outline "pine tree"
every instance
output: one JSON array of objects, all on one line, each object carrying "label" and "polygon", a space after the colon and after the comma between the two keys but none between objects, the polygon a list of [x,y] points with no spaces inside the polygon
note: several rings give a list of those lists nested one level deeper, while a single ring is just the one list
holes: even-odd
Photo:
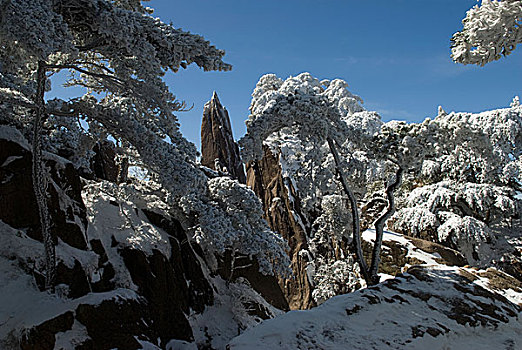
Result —
[{"label": "pine tree", "polygon": [[[201,36],[177,29],[152,16],[152,10],[145,7],[137,0],[0,0],[0,110],[3,120],[18,125],[29,119],[33,119],[34,188],[39,207],[46,252],[46,287],[53,288],[55,269],[54,246],[49,228],[51,224],[45,201],[46,172],[42,157],[41,143],[48,137],[42,131],[42,123],[52,123],[62,118],[75,121],[82,120],[89,125],[89,132],[92,136],[109,135],[121,141],[137,155],[150,172],[155,174],[168,193],[170,202],[174,207],[182,203],[199,203],[199,209],[206,212],[211,206],[220,218],[231,217],[219,206],[225,199],[209,199],[209,178],[196,166],[196,147],[181,135],[175,113],[185,107],[169,90],[162,78],[167,71],[175,72],[193,63],[205,70],[227,71],[232,67],[223,61],[224,51],[217,49]],[[65,85],[85,88],[86,93],[69,99],[45,100],[44,92],[50,89],[50,76],[68,70],[69,76]],[[244,229],[267,243],[280,242],[261,219],[253,216]],[[282,254],[277,260],[285,265],[284,244],[276,243],[275,254]],[[248,189],[239,188],[236,194],[245,198],[251,195]],[[271,272],[272,265],[261,258],[269,266],[264,270]],[[224,232],[213,232],[215,238]],[[229,232],[234,232],[228,227],[222,227]],[[208,227],[202,231],[210,232]]]}]

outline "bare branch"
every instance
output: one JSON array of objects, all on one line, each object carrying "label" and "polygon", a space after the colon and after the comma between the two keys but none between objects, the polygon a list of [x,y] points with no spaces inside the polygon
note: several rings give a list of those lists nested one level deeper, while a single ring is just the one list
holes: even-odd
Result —
[{"label": "bare branch", "polygon": [[351,209],[352,216],[353,244],[357,260],[359,264],[361,272],[367,284],[371,284],[371,279],[366,262],[363,256],[360,233],[360,222],[357,201],[353,192],[346,181],[341,168],[340,165],[341,164],[339,155],[333,139],[327,137],[327,141],[331,152],[334,158],[337,173],[343,189],[349,200]]},{"label": "bare branch", "polygon": [[387,220],[392,216],[395,211],[395,207],[394,192],[399,186],[402,180],[403,168],[399,167],[396,173],[396,177],[394,182],[387,185],[386,189],[386,193],[388,204],[386,211],[377,219],[374,225],[375,227],[376,235],[372,252],[372,260],[370,270],[371,285],[379,284],[378,267],[380,260],[380,253],[382,245],[384,225]]}]

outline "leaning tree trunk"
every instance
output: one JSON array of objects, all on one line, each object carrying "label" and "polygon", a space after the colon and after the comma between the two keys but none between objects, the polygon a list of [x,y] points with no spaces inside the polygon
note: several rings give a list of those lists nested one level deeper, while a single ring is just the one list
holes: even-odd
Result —
[{"label": "leaning tree trunk", "polygon": [[352,219],[353,243],[356,257],[359,264],[362,275],[368,285],[371,284],[371,280],[367,265],[363,255],[360,234],[360,222],[357,201],[353,192],[346,181],[341,168],[339,155],[333,139],[329,138],[327,140],[330,151],[333,155],[337,174],[341,183],[343,189],[349,200],[351,209]]},{"label": "leaning tree trunk", "polygon": [[36,108],[33,129],[33,146],[32,171],[33,187],[39,212],[40,221],[45,251],[45,289],[49,290],[53,290],[56,276],[56,261],[54,244],[50,230],[50,218],[46,200],[46,191],[47,185],[42,157],[42,131],[45,114],[45,105],[44,98],[46,78],[46,67],[44,62],[39,60],[37,74],[37,89],[35,99]]},{"label": "leaning tree trunk", "polygon": [[387,185],[386,189],[386,193],[388,204],[386,211],[377,219],[374,225],[376,234],[375,240],[372,252],[372,260],[369,275],[370,273],[370,286],[379,283],[378,268],[380,261],[380,255],[382,244],[384,226],[386,222],[395,212],[395,207],[394,192],[400,185],[402,178],[403,169],[400,166],[396,173],[396,177],[394,182]]}]

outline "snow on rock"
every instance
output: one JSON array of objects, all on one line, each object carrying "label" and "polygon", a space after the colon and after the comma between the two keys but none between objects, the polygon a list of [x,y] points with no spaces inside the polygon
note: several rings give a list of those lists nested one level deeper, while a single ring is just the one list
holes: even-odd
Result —
[{"label": "snow on rock", "polygon": [[20,131],[13,127],[8,126],[4,125],[0,125],[0,138],[5,140],[19,144],[20,146],[26,150],[30,150],[31,146],[25,138]]},{"label": "snow on rock", "polygon": [[[230,349],[344,349],[451,349],[468,348],[473,349],[522,348],[522,308],[491,289],[484,287],[484,279],[478,271],[453,267],[426,267],[414,266],[406,273],[375,286],[352,293],[332,298],[315,309],[304,311],[294,311],[265,322],[235,338],[229,344]],[[503,274],[496,274],[496,278],[502,279]],[[522,289],[515,293],[520,297]]]},{"label": "snow on rock", "polygon": [[[193,331],[197,348],[201,348],[224,349],[228,341],[246,329],[256,326],[263,320],[271,318],[284,313],[269,304],[257,293],[251,288],[246,280],[242,278],[237,279],[235,283],[230,283],[219,277],[212,278],[212,283],[216,291],[214,304],[206,308],[204,312],[200,314],[193,314],[189,318]],[[193,344],[186,344],[184,348],[177,341],[171,349],[192,349]]]},{"label": "snow on rock", "polygon": [[124,199],[126,195],[124,189],[115,184],[107,182],[94,183],[85,187],[82,193],[83,198],[89,209],[88,213],[90,222],[88,234],[90,238],[110,239],[114,238],[117,242],[127,246],[141,250],[150,255],[155,248],[168,258],[170,257],[171,248],[168,239],[168,235],[162,230],[155,227],[147,220],[146,216],[139,211],[132,202]]},{"label": "snow on rock", "polygon": [[[454,250],[433,242],[407,236],[397,233],[389,231],[383,231],[383,237],[381,259],[379,267],[380,274],[382,278],[393,277],[410,266],[420,264],[424,264],[446,266],[462,266],[466,265],[466,261],[463,255]],[[370,257],[372,244],[375,239],[375,230],[369,229],[362,233],[362,239],[363,253],[368,261]]]}]

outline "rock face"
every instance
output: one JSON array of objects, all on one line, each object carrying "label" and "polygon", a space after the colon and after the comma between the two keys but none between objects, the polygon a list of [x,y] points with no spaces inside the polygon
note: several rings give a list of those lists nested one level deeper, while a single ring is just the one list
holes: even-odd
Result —
[{"label": "rock face", "polygon": [[266,219],[272,230],[279,233],[288,242],[290,249],[289,253],[292,263],[291,267],[294,273],[293,279],[280,279],[279,283],[291,309],[307,309],[316,305],[312,295],[312,288],[306,272],[307,257],[298,253],[302,250],[307,250],[306,234],[297,220],[300,211],[299,204],[299,199],[293,191],[292,183],[285,183],[278,157],[273,154],[268,147],[264,146],[264,155],[262,159],[247,165],[247,184],[262,201]]},{"label": "rock face", "polygon": [[228,249],[224,255],[218,258],[218,273],[224,280],[229,281],[239,278],[245,278],[256,292],[257,292],[269,303],[273,306],[281,310],[286,311],[290,309],[286,296],[281,289],[279,285],[276,277],[269,275],[263,275],[259,270],[259,265],[257,261],[247,256],[236,253],[235,260],[243,266],[241,269],[232,270],[232,252]]},{"label": "rock face", "polygon": [[[456,266],[461,267],[467,265],[466,260],[463,255],[454,250],[433,242],[386,231],[383,233],[382,250],[379,267],[379,273],[394,276],[398,275],[408,266],[420,264],[439,264],[449,266]],[[368,230],[362,233],[362,242],[363,254],[366,260],[370,262],[375,236],[375,230]]]},{"label": "rock face", "polygon": [[[24,229],[29,237],[42,241],[40,223],[32,181],[32,155],[29,145],[15,141],[16,137],[22,137],[16,130],[0,125],[1,129],[5,130],[5,134],[10,133],[12,137],[0,138],[0,220],[15,228]],[[50,171],[50,182],[47,189],[47,202],[52,221],[51,232],[55,240],[59,238],[70,246],[80,249],[86,249],[87,245],[85,234],[87,222],[84,205],[81,198],[81,191],[82,187],[80,179],[73,165],[69,162],[56,156],[44,154],[45,167]]]},{"label": "rock face", "polygon": [[201,132],[201,164],[217,171],[230,174],[230,176],[242,183],[246,181],[244,169],[240,157],[238,146],[234,140],[228,112],[221,104],[215,91],[211,100],[205,104],[204,108]]},{"label": "rock face", "polygon": [[[2,325],[6,329],[12,328],[24,335],[20,341],[22,349],[53,350],[60,340],[61,334],[65,334],[66,342],[73,342],[75,349],[141,349],[144,341],[164,349],[171,339],[178,339],[190,342],[194,340],[193,330],[187,318],[192,312],[203,312],[206,306],[213,304],[213,290],[193,250],[186,243],[188,239],[180,224],[174,219],[150,212],[143,212],[144,222],[155,223],[166,235],[171,251],[167,253],[162,249],[145,250],[128,245],[123,237],[95,237],[91,241],[94,250],[78,254],[83,263],[66,255],[72,251],[62,246],[57,246],[58,262],[58,290],[67,291],[68,299],[46,298],[47,293],[41,293],[35,288],[32,276],[26,275],[22,269],[32,258],[25,256],[25,247],[32,244],[39,249],[41,245],[25,239],[16,229],[0,229],[0,238],[9,242],[15,240],[20,246],[19,252],[10,252],[11,256],[6,260],[4,250],[0,256],[0,265],[12,261],[12,267],[8,270],[16,277],[9,281],[0,281],[5,284],[0,289],[2,295],[12,294],[14,289],[24,281],[31,296],[23,307],[17,305],[24,310],[34,310],[29,321],[25,320]],[[2,337],[4,331],[0,329],[0,348],[10,349],[10,345]],[[74,259],[73,267],[69,267],[68,259]],[[129,280],[122,280],[122,276],[128,276]]]},{"label": "rock face", "polygon": [[497,291],[502,282],[512,285],[513,279],[497,270],[477,271],[472,269],[423,267],[416,266],[411,268],[405,273],[376,286],[333,298],[313,310],[290,312],[273,320],[269,320],[234,339],[229,345],[229,349],[257,349],[278,348],[283,343],[287,349],[429,349],[452,349],[469,348],[492,349],[500,348],[517,349],[522,347],[522,336],[520,332],[522,325],[521,307]]},{"label": "rock face", "polygon": [[[275,278],[260,274],[255,261],[248,260],[252,265],[235,276],[227,276],[226,260],[219,271],[210,271],[199,246],[190,240],[182,224],[167,211],[168,206],[141,182],[116,184],[116,171],[100,173],[107,180],[82,180],[71,163],[53,154],[45,154],[45,161],[50,174],[48,205],[52,216],[52,232],[55,237],[57,264],[57,284],[55,294],[43,291],[44,250],[39,231],[39,218],[32,187],[30,146],[19,131],[10,127],[0,126],[0,296],[0,349],[34,349],[41,350],[62,349],[164,349],[181,344],[213,348],[225,343],[242,330],[281,312],[259,295],[264,294],[273,305],[286,310],[288,306]],[[115,162],[109,145],[100,161],[107,166]]]},{"label": "rock face", "polygon": [[128,160],[126,157],[118,156],[116,146],[111,142],[106,140],[96,143],[93,149],[94,155],[91,161],[91,167],[96,178],[105,180],[117,183],[121,183],[127,181],[128,164]]}]

